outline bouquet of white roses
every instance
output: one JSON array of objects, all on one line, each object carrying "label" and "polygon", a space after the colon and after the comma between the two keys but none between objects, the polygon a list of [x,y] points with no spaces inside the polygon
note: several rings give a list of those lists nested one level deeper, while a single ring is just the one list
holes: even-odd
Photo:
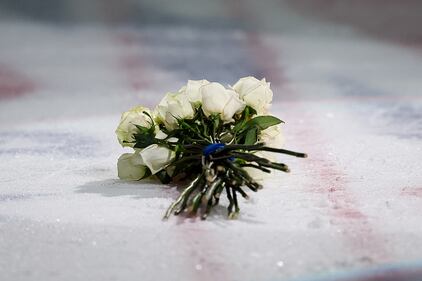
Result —
[{"label": "bouquet of white roses", "polygon": [[228,212],[229,218],[235,218],[239,212],[238,195],[248,198],[244,186],[255,192],[262,188],[255,172],[270,173],[272,169],[290,172],[286,164],[276,162],[264,152],[282,153],[298,157],[306,157],[306,154],[286,150],[276,147],[281,145],[280,119],[268,114],[273,95],[268,82],[251,77],[243,77],[232,87],[226,88],[221,84],[205,80],[189,81],[179,91],[167,94],[153,111],[140,105],[123,114],[116,132],[120,145],[134,148],[134,152],[122,154],[117,163],[119,178],[127,180],[139,180],[153,176],[165,184],[174,181],[188,180],[189,184],[183,190],[175,202],[170,206],[165,215],[166,219],[173,213],[177,215],[183,212],[195,214],[200,210],[203,220],[207,217],[213,207],[219,203],[220,196],[224,191],[229,201]]}]

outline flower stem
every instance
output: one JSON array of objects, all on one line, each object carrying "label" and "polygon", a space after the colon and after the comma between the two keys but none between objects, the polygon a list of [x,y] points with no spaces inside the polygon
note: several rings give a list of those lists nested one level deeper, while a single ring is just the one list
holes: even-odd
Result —
[{"label": "flower stem", "polygon": [[[203,175],[201,174],[187,187],[185,189],[180,195],[177,199],[177,200],[172,203],[167,210],[163,218],[164,219],[168,219],[171,214],[176,206],[180,203],[182,203],[180,208],[178,209],[183,211],[184,208],[189,197],[193,190],[197,187],[199,182],[203,180],[202,179]],[[179,211],[177,214],[180,213]]]},{"label": "flower stem", "polygon": [[305,153],[301,153],[293,151],[282,149],[275,148],[269,147],[265,147],[265,146],[258,149],[254,149],[254,150],[267,151],[272,152],[285,154],[301,158],[307,158],[307,154]]},{"label": "flower stem", "polygon": [[226,190],[227,197],[229,201],[229,205],[227,209],[228,209],[228,215],[229,217],[232,212],[233,207],[234,203],[231,193],[230,187],[229,186],[225,186]]},{"label": "flower stem", "polygon": [[262,171],[267,173],[271,173],[271,170],[270,170],[258,165],[251,164],[247,163],[249,164],[241,164],[238,166],[243,167],[249,167],[261,170]]}]

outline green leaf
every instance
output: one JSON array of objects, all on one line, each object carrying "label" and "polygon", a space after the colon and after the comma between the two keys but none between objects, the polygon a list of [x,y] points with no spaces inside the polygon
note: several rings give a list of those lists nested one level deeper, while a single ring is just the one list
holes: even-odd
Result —
[{"label": "green leaf", "polygon": [[156,174],[156,175],[162,184],[168,184],[171,180],[171,178],[166,171],[167,170],[161,170],[161,171]]},{"label": "green leaf", "polygon": [[141,134],[147,134],[145,133],[153,134],[155,130],[154,127],[146,127],[135,124],[134,124],[138,130],[139,130]]},{"label": "green leaf", "polygon": [[260,130],[264,130],[272,126],[282,123],[283,121],[279,119],[276,117],[268,115],[269,116],[258,116],[252,119],[247,122],[246,126],[250,128],[253,127],[259,128]]},{"label": "green leaf", "polygon": [[240,120],[237,124],[235,124],[233,128],[233,132],[237,132],[241,130],[245,124],[244,120]]},{"label": "green leaf", "polygon": [[246,117],[252,116],[257,114],[257,111],[253,108],[249,106],[245,106],[247,107],[244,109],[248,109],[248,116]]},{"label": "green leaf", "polygon": [[154,120],[150,114],[146,111],[143,111],[143,113],[149,117],[151,122],[150,123],[151,127],[150,125],[150,128],[154,128],[155,126]]},{"label": "green leaf", "polygon": [[247,122],[250,118],[250,115],[252,115],[256,114],[256,112],[252,107],[248,106],[247,105],[242,113],[241,117],[236,123],[233,129],[234,133],[242,131],[244,129]]},{"label": "green leaf", "polygon": [[156,140],[154,135],[149,133],[140,133],[134,135],[135,139],[135,143],[134,148],[145,148],[152,144],[156,143]]},{"label": "green leaf", "polygon": [[245,138],[244,144],[249,145],[255,144],[257,141],[257,136],[258,130],[256,127],[247,131]]}]

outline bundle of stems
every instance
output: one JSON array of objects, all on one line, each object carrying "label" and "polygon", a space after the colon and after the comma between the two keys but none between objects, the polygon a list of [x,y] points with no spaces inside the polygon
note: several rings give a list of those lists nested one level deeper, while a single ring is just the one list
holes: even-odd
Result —
[{"label": "bundle of stems", "polygon": [[191,182],[181,193],[179,197],[171,204],[164,215],[164,219],[168,219],[171,214],[178,215],[185,212],[195,216],[200,210],[202,219],[206,219],[213,207],[219,204],[221,194],[225,192],[229,203],[228,208],[228,218],[236,218],[240,211],[238,199],[238,194],[246,199],[250,198],[243,188],[245,186],[255,193],[263,186],[253,179],[244,168],[247,167],[254,168],[266,173],[270,173],[272,169],[279,170],[288,173],[290,171],[287,165],[282,163],[273,162],[265,158],[257,156],[254,152],[261,151],[266,151],[284,154],[302,158],[307,158],[306,154],[283,149],[268,147],[263,143],[253,144],[255,145],[236,144],[226,145],[222,143],[217,144],[201,145],[184,145],[185,153],[189,155],[172,164],[175,166],[182,164],[182,160],[184,165],[200,167],[198,174]]}]

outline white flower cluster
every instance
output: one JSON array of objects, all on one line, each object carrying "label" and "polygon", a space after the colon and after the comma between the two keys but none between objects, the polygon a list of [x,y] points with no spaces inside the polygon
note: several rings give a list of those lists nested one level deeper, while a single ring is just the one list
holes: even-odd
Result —
[{"label": "white flower cluster", "polygon": [[[127,112],[123,113],[121,120],[116,132],[119,141],[122,146],[134,147],[134,136],[138,129],[136,125],[149,128],[155,124],[155,129],[156,138],[166,138],[165,134],[159,130],[159,124],[163,124],[168,132],[178,128],[178,120],[185,119],[192,119],[199,107],[207,117],[211,115],[218,115],[225,124],[233,121],[234,116],[243,112],[246,106],[253,108],[259,116],[267,114],[273,98],[273,93],[270,88],[270,84],[265,79],[259,80],[250,76],[239,79],[232,87],[227,88],[219,83],[202,80],[190,80],[179,91],[172,93],[167,93],[155,109],[151,111],[147,108],[139,106],[133,108]],[[142,149],[135,148],[135,153],[124,153],[118,160],[118,174],[121,179],[137,180],[158,172],[166,167],[175,158],[175,153],[167,148],[153,144]],[[261,132],[258,140],[273,144],[275,140],[279,141],[281,134],[278,126],[273,126]]]}]

